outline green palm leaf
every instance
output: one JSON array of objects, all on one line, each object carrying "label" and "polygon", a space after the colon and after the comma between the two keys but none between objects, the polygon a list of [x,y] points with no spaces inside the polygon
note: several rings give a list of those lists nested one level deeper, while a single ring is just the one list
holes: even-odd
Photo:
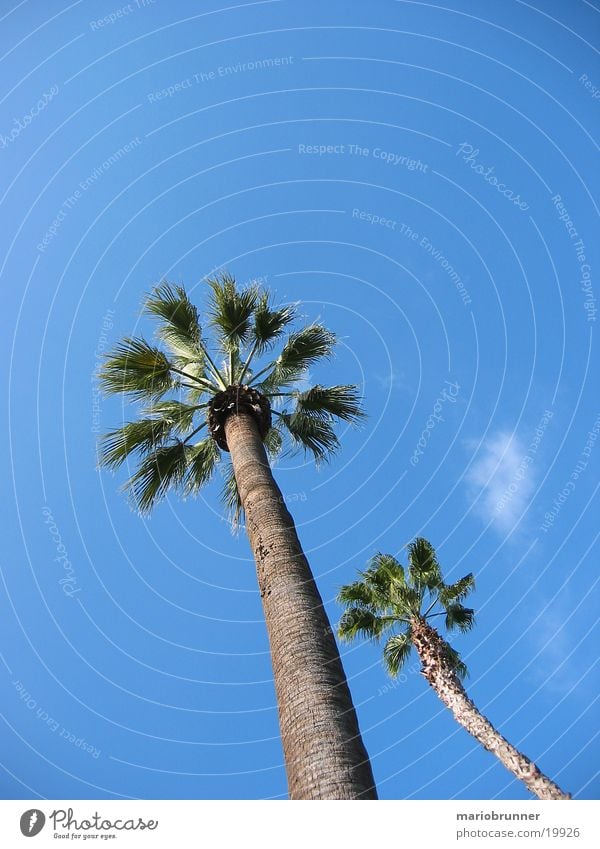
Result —
[{"label": "green palm leaf", "polygon": [[409,559],[409,572],[411,579],[416,586],[423,586],[430,590],[434,590],[440,588],[442,583],[441,571],[434,548],[426,539],[419,537],[412,542],[408,547]]},{"label": "green palm leaf", "polygon": [[226,273],[222,273],[216,277],[207,280],[212,290],[210,313],[212,324],[218,331],[223,349],[228,353],[239,349],[240,345],[248,341],[252,328],[252,318],[260,292],[256,286],[251,287],[245,290],[239,290],[233,277]]},{"label": "green palm leaf", "polygon": [[390,609],[404,617],[418,614],[421,603],[421,595],[416,589],[407,585],[403,569],[393,556],[379,553],[371,561],[370,567],[362,574],[364,583],[369,587],[381,610]]},{"label": "green palm leaf", "polygon": [[365,416],[360,408],[360,397],[357,387],[353,385],[343,385],[327,387],[316,385],[306,391],[293,393],[299,411],[316,413],[328,416],[333,416],[346,421],[353,422]]},{"label": "green palm leaf", "polygon": [[339,603],[347,605],[358,605],[375,613],[380,613],[386,611],[388,607],[386,598],[383,608],[381,594],[376,591],[366,581],[358,581],[353,583],[343,586],[338,593],[337,599]]},{"label": "green palm leaf", "polygon": [[317,464],[327,459],[339,446],[339,441],[330,422],[316,414],[305,412],[298,412],[290,414],[284,413],[278,415],[290,436],[294,447],[298,449],[303,449],[312,453]]},{"label": "green palm leaf", "polygon": [[169,438],[174,426],[173,422],[167,419],[144,418],[133,422],[129,422],[121,427],[102,436],[99,460],[101,466],[115,469],[123,463],[128,456],[134,452],[146,453]]},{"label": "green palm leaf", "polygon": [[408,658],[412,648],[412,638],[410,628],[405,631],[394,635],[389,638],[386,643],[383,650],[383,659],[384,665],[388,672],[392,677],[396,677]]},{"label": "green palm leaf", "polygon": [[220,451],[212,438],[208,437],[193,445],[188,447],[186,453],[186,466],[185,479],[183,487],[185,493],[194,495],[209,481],[220,458]]},{"label": "green palm leaf", "polygon": [[192,405],[184,403],[174,399],[169,400],[160,401],[145,409],[144,412],[154,417],[171,424],[175,433],[184,433],[188,431],[192,428],[194,417],[198,410],[206,405]]},{"label": "green palm leaf", "polygon": [[464,607],[461,603],[451,603],[446,606],[445,626],[449,630],[458,630],[462,632],[467,632],[473,628],[475,616],[473,609]]},{"label": "green palm leaf", "polygon": [[283,446],[283,436],[280,430],[277,426],[273,426],[268,432],[264,440],[265,449],[272,460],[278,457],[282,450]]},{"label": "green palm leaf", "polygon": [[130,393],[134,397],[142,399],[147,398],[158,398],[178,385],[171,372],[172,364],[163,352],[142,338],[130,338],[126,337],[113,351],[106,356],[104,364],[100,371],[99,376],[102,387],[107,394],[114,394],[120,392]]},{"label": "green palm leaf", "polygon": [[224,482],[221,494],[221,497],[227,509],[232,528],[234,531],[238,529],[240,524],[243,519],[243,508],[232,463],[229,463],[225,473]]},{"label": "green palm leaf", "polygon": [[295,318],[295,306],[289,305],[279,308],[273,308],[266,293],[262,292],[258,297],[254,313],[254,325],[252,331],[252,338],[255,344],[255,351],[259,354],[272,345],[277,338],[281,336],[285,328]]},{"label": "green palm leaf", "polygon": [[163,321],[158,333],[176,356],[197,363],[203,363],[204,359],[201,341],[201,333],[197,309],[190,301],[184,288],[164,283],[155,288],[145,303],[145,312],[159,318]]},{"label": "green palm leaf", "polygon": [[159,447],[141,461],[137,470],[125,485],[130,494],[133,503],[142,515],[150,512],[157,502],[166,495],[169,489],[179,487],[184,480],[187,468],[187,447],[179,441],[172,445]]},{"label": "green palm leaf", "polygon": [[319,360],[330,356],[336,341],[335,335],[320,324],[312,324],[290,335],[279,356],[272,366],[270,374],[256,387],[267,394],[292,385],[299,380],[310,366]]},{"label": "green palm leaf", "polygon": [[462,602],[475,587],[475,580],[473,574],[469,573],[451,585],[444,585],[439,592],[439,599],[441,604],[445,606],[452,602]]},{"label": "green palm leaf", "polygon": [[406,586],[406,581],[405,572],[403,566],[391,555],[379,552],[370,560],[370,573],[381,575],[385,580],[385,587],[388,588],[395,584],[401,586]]},{"label": "green palm leaf", "polygon": [[386,628],[386,621],[376,615],[371,611],[362,607],[351,607],[345,611],[340,620],[338,632],[341,639],[348,641],[360,636],[370,639],[377,639]]}]

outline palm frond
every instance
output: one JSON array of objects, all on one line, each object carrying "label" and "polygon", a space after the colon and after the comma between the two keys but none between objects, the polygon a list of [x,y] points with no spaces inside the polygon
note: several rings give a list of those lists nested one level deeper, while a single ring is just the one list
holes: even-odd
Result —
[{"label": "palm frond", "polygon": [[406,586],[406,578],[404,568],[393,555],[386,554],[379,552],[373,556],[370,562],[370,570],[381,574],[387,576],[388,580],[387,587],[393,582],[402,586]]},{"label": "palm frond", "polygon": [[177,370],[177,374],[180,375],[182,384],[194,389],[198,390],[200,395],[206,392],[210,394],[215,393],[223,387],[222,375],[218,373],[213,363],[209,363],[208,358],[208,353],[205,351],[203,361],[193,361],[183,358],[176,358],[175,363]]},{"label": "palm frond", "polygon": [[475,587],[475,580],[473,574],[469,573],[454,583],[449,585],[444,584],[439,593],[439,599],[441,604],[445,606],[452,602],[462,602]]},{"label": "palm frond", "polygon": [[365,416],[360,407],[360,396],[356,385],[341,385],[326,387],[315,385],[306,391],[291,393],[296,400],[298,412],[309,412],[338,418],[350,422],[354,422]]},{"label": "palm frond", "polygon": [[283,447],[283,437],[280,429],[276,426],[272,426],[266,435],[263,441],[267,452],[269,456],[272,460],[279,456]]},{"label": "palm frond", "polygon": [[220,458],[220,451],[212,437],[207,437],[196,444],[187,447],[186,458],[187,467],[185,475],[184,493],[194,495],[209,481]]},{"label": "palm frond", "polygon": [[252,317],[259,295],[258,287],[253,286],[244,290],[239,290],[233,277],[227,273],[223,273],[207,280],[212,290],[212,295],[210,301],[211,323],[218,331],[223,349],[228,352],[239,350],[240,345],[246,342],[250,335],[252,327]]},{"label": "palm frond", "polygon": [[[311,324],[291,334],[283,347],[279,356],[272,365],[270,372],[264,380],[257,384],[257,388],[266,394],[293,385],[304,373],[309,367],[320,359],[330,356],[336,341],[335,335],[326,328],[318,324]],[[262,372],[256,375],[256,380]]]},{"label": "palm frond", "polygon": [[160,499],[164,497],[169,489],[180,487],[185,477],[187,465],[187,447],[179,441],[171,445],[158,447],[145,457],[140,463],[136,472],[126,483],[125,487],[129,492],[133,503],[142,514],[148,513]]},{"label": "palm frond", "polygon": [[430,590],[439,589],[442,584],[441,570],[438,562],[435,550],[431,544],[426,539],[419,537],[408,545],[409,563],[409,573],[411,580],[416,586],[425,587]]},{"label": "palm frond", "polygon": [[327,459],[339,446],[339,441],[330,423],[317,414],[297,412],[292,414],[284,413],[279,414],[279,418],[287,430],[295,447],[312,453],[317,464]]},{"label": "palm frond", "polygon": [[475,614],[473,609],[464,607],[462,604],[454,602],[445,606],[446,612],[445,623],[447,630],[458,630],[464,633],[472,629],[475,623]]},{"label": "palm frond", "polygon": [[362,607],[351,607],[342,614],[338,628],[339,637],[345,641],[350,641],[360,636],[369,639],[377,639],[388,625],[385,620],[375,614],[371,611]]},{"label": "palm frond", "polygon": [[339,603],[347,605],[359,606],[367,608],[373,612],[381,612],[387,610],[387,603],[382,609],[380,596],[366,581],[357,581],[341,587],[338,593],[337,599]]},{"label": "palm frond", "polygon": [[407,631],[391,636],[387,641],[383,650],[383,660],[385,668],[392,677],[396,677],[408,659],[412,648],[412,639],[410,629],[405,630]]},{"label": "palm frond", "polygon": [[126,392],[139,399],[160,397],[169,390],[178,385],[171,372],[172,364],[163,352],[142,338],[132,338],[126,337],[106,356],[104,364],[99,373],[99,378],[104,391],[108,394]]},{"label": "palm frond", "polygon": [[240,356],[239,350],[236,348],[229,352],[228,361],[223,363],[222,371],[226,378],[226,382],[230,385],[238,383],[243,371],[244,365]]},{"label": "palm frond", "polygon": [[268,294],[263,292],[257,298],[254,314],[254,325],[252,331],[252,338],[255,344],[255,353],[262,354],[282,334],[285,328],[295,317],[295,305],[288,305],[275,309],[270,302]]},{"label": "palm frond", "polygon": [[202,349],[201,334],[197,309],[190,301],[184,288],[164,283],[154,288],[146,301],[144,309],[147,313],[163,320],[158,332],[159,337],[167,344],[175,356],[196,363],[204,363],[204,354]]},{"label": "palm frond", "polygon": [[182,434],[188,431],[192,428],[194,417],[197,412],[203,405],[192,405],[184,403],[174,399],[157,402],[144,410],[143,412],[172,426],[173,432]]},{"label": "palm frond", "polygon": [[377,598],[380,609],[388,609],[393,610],[395,614],[406,617],[418,614],[421,606],[421,595],[417,589],[407,585],[403,568],[393,556],[379,553],[370,562],[369,568],[362,573],[363,579]]},{"label": "palm frond", "polygon": [[127,458],[131,454],[135,452],[146,453],[161,444],[170,436],[174,426],[173,422],[167,419],[144,418],[133,422],[130,422],[102,436],[100,442],[99,461],[100,465],[114,470],[120,466]]},{"label": "palm frond", "polygon": [[227,509],[232,530],[236,531],[243,519],[243,508],[232,464],[230,462],[225,473],[224,482],[221,494],[221,497]]}]

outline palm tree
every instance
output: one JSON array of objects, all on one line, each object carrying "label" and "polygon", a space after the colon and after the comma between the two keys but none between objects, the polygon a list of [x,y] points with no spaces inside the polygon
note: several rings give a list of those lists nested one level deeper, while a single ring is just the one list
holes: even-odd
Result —
[{"label": "palm tree", "polygon": [[[333,427],[338,420],[354,423],[362,416],[357,389],[354,385],[314,386],[301,392],[297,387],[311,366],[331,355],[336,341],[333,333],[317,322],[289,332],[296,311],[293,305],[274,307],[267,292],[255,284],[241,289],[228,273],[210,279],[207,321],[213,345],[200,327],[197,310],[182,287],[162,283],[150,293],[143,311],[158,320],[158,346],[140,337],[123,339],[107,356],[99,375],[106,393],[125,393],[143,405],[141,416],[102,437],[99,463],[113,469],[134,455],[138,465],[125,486],[135,507],[144,515],[172,488],[185,496],[196,492],[207,483],[221,462],[226,461],[223,496],[235,523],[243,516],[254,557],[269,638],[290,798],[295,799],[377,799],[370,762],[364,746],[334,635],[293,522],[268,462],[285,450],[305,450],[318,462],[326,459],[340,445]],[[285,335],[278,357],[271,348]]]},{"label": "palm tree", "polygon": [[338,599],[346,608],[339,625],[341,639],[352,640],[359,636],[377,640],[386,634],[383,656],[384,664],[391,676],[396,677],[415,646],[421,662],[421,672],[446,707],[450,709],[457,721],[540,799],[569,799],[570,795],[565,793],[530,760],[509,743],[478,710],[467,694],[461,682],[467,676],[467,669],[460,656],[429,622],[433,617],[444,616],[445,629],[466,632],[474,626],[474,611],[462,604],[474,587],[474,574],[468,574],[452,584],[444,583],[435,550],[427,540],[418,537],[408,548],[409,564],[406,570],[392,555],[378,553],[359,580],[341,588]]}]

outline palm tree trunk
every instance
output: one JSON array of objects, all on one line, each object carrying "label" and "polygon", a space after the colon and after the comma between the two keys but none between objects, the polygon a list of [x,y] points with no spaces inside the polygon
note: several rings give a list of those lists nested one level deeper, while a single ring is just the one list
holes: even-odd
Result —
[{"label": "palm tree trunk", "polygon": [[295,525],[273,476],[254,418],[244,412],[228,417],[225,424],[226,438],[246,519],[246,528],[256,563],[259,586],[269,638],[290,799],[377,799],[370,762],[361,737],[355,712],[336,644],[322,601],[297,535]]},{"label": "palm tree trunk", "polygon": [[435,629],[421,619],[413,619],[411,623],[413,642],[418,652],[422,665],[422,673],[441,700],[452,712],[456,720],[486,749],[496,756],[510,772],[525,784],[530,792],[541,799],[565,800],[572,798],[540,771],[537,765],[511,745],[475,707],[448,661],[445,649],[447,644]]}]

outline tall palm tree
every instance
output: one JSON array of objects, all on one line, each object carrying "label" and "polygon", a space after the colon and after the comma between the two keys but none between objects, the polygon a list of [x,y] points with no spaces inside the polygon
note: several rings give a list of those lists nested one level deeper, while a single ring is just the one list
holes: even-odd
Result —
[{"label": "tall palm tree", "polygon": [[478,710],[467,694],[461,682],[468,670],[458,654],[430,623],[431,618],[443,616],[446,630],[470,631],[474,624],[474,611],[462,603],[474,588],[474,575],[469,573],[451,585],[443,581],[435,550],[427,540],[418,537],[408,548],[408,569],[404,568],[392,555],[378,553],[358,581],[342,587],[338,599],[346,608],[339,625],[339,635],[347,641],[360,636],[376,640],[385,635],[386,641],[383,650],[383,662],[391,676],[396,677],[415,646],[421,662],[421,672],[446,707],[450,709],[457,721],[540,799],[569,799],[570,795],[564,792],[531,761],[508,742]]},{"label": "tall palm tree", "polygon": [[[266,292],[255,284],[241,289],[229,274],[221,274],[209,280],[208,336],[200,326],[198,312],[183,288],[164,283],[152,290],[143,311],[158,320],[158,346],[141,337],[124,339],[107,356],[99,375],[106,393],[125,393],[143,405],[141,416],[102,437],[100,463],[113,469],[134,455],[138,466],[125,485],[137,510],[146,514],[171,488],[185,495],[194,494],[207,483],[219,464],[226,460],[223,495],[236,523],[243,514],[254,557],[269,638],[290,798],[297,799],[376,799],[373,776],[330,623],[284,499],[271,471],[270,461],[285,449],[304,449],[320,463],[340,445],[333,427],[338,420],[354,423],[361,417],[358,391],[354,385],[314,386],[301,392],[297,387],[311,366],[332,354],[336,336],[318,322],[288,332],[295,315],[295,306],[274,306]],[[277,357],[271,349],[285,335]]]}]

